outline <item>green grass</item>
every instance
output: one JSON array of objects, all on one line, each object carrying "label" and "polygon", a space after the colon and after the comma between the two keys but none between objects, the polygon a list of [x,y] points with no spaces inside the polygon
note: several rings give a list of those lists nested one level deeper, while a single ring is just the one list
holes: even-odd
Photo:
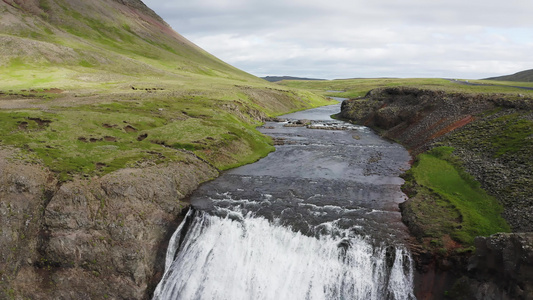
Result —
[{"label": "green grass", "polygon": [[[27,15],[20,19],[29,26],[14,27],[9,33],[0,33],[8,42],[2,45],[3,55],[0,59],[0,106],[17,108],[0,110],[0,144],[13,146],[23,150],[55,172],[63,181],[78,176],[102,175],[124,167],[157,164],[186,159],[192,153],[222,170],[257,160],[274,149],[271,140],[257,131],[261,116],[271,116],[332,103],[321,96],[308,92],[269,83],[226,64],[177,35],[164,33],[158,24],[151,25],[140,18],[132,18],[100,2],[83,1],[74,6],[67,1],[55,2],[40,0],[39,7],[46,11],[47,17]],[[45,89],[63,89],[61,94],[46,93]],[[98,14],[104,8],[109,14]],[[52,5],[59,5],[60,9],[51,9]]]},{"label": "green grass", "polygon": [[499,157],[508,153],[512,153],[517,152],[523,149],[533,149],[533,126],[533,121],[522,119],[516,114],[495,119],[492,123],[505,123],[505,126],[498,126],[502,129],[501,133],[493,135],[491,140],[493,147],[496,151],[494,156]]},{"label": "green grass", "polygon": [[[441,207],[446,208],[440,210],[436,220],[428,220],[428,226],[431,226],[431,222],[446,224],[438,232],[426,231],[431,236],[438,237],[448,234],[457,241],[468,246],[472,245],[476,236],[487,236],[499,232],[509,232],[510,228],[501,216],[502,208],[496,200],[479,187],[478,183],[458,166],[452,155],[453,148],[447,147],[440,147],[418,156],[417,162],[410,171],[414,179],[422,189],[422,193],[427,195]],[[426,214],[431,215],[434,205],[424,207]],[[443,223],[440,219],[448,220]]]},{"label": "green grass", "polygon": [[[521,111],[511,114],[500,116],[501,108],[485,113],[477,122],[475,127],[470,128],[466,128],[461,131],[454,134],[453,139],[454,143],[459,144],[463,147],[485,149],[486,154],[495,158],[505,159],[507,157],[519,154],[523,157],[530,157],[533,146],[533,121],[529,120],[528,111]],[[524,164],[532,164],[527,159],[521,162]]]},{"label": "green grass", "polygon": [[[477,93],[499,93],[522,94],[533,95],[533,91],[515,88],[510,86],[518,86],[533,87],[532,83],[503,82],[497,81],[485,81],[469,80],[473,83],[494,84],[498,86],[473,86],[460,84],[446,79],[430,78],[409,78],[405,79],[399,78],[377,78],[373,79],[346,79],[336,80],[310,81],[288,80],[279,82],[280,85],[308,90],[325,95],[336,97],[355,98],[364,96],[372,89],[383,87],[409,86],[418,88],[442,90],[450,92]],[[343,91],[340,93],[326,91]]]},{"label": "green grass", "polygon": [[[67,180],[76,175],[92,176],[105,174],[124,167],[142,165],[147,163],[156,164],[186,159],[182,150],[190,151],[222,170],[255,161],[274,150],[270,139],[254,129],[261,123],[247,113],[253,104],[249,98],[235,98],[231,96],[240,94],[234,87],[226,88],[222,93],[233,100],[216,100],[210,96],[219,95],[220,91],[183,91],[179,93],[162,91],[153,94],[142,91],[119,95],[111,95],[105,94],[93,104],[62,107],[55,107],[51,113],[38,110],[0,110],[0,143],[17,147],[34,154],[63,180]],[[305,103],[308,107],[329,103],[318,97]],[[63,98],[47,100],[47,105],[52,106]],[[233,109],[227,109],[228,104],[234,105]],[[42,99],[38,98],[33,101],[42,103]],[[293,107],[300,108],[299,102]],[[115,98],[110,101],[108,97]]]},{"label": "green grass", "polygon": [[533,82],[524,82],[510,81],[506,81],[486,80],[471,80],[469,81],[473,83],[488,84],[494,85],[511,86],[516,86],[529,87],[533,87]]},{"label": "green grass", "polygon": [[[135,143],[135,147],[131,147],[138,135],[129,134],[118,128],[104,128],[102,121],[113,124],[116,119],[128,120],[135,125],[145,120],[122,114],[108,114],[104,115],[88,111],[82,112],[64,112],[60,114],[44,113],[36,111],[24,111],[10,112],[0,111],[1,144],[16,146],[34,154],[46,165],[63,179],[69,179],[73,174],[88,175],[104,174],[125,166],[129,163],[134,163],[154,156],[148,152],[159,152],[162,156],[156,156],[157,160],[165,156],[165,161],[180,160],[180,154],[149,143]],[[105,141],[105,137],[115,137],[116,142]],[[80,141],[81,137],[87,141]],[[42,124],[44,120],[47,124]],[[94,142],[89,141],[94,138]]]},{"label": "green grass", "polygon": [[[260,134],[255,128],[259,123],[253,111],[271,116],[331,103],[320,96],[307,92],[277,86],[255,79],[245,83],[228,78],[189,73],[186,77],[172,73],[159,76],[122,75],[103,71],[89,66],[88,62],[82,61],[78,67],[36,68],[17,59],[6,72],[0,73],[0,92],[10,97],[27,98],[32,104],[48,106],[55,113],[47,113],[25,109],[0,111],[2,117],[0,131],[1,143],[25,149],[37,154],[45,164],[64,179],[68,179],[77,174],[86,175],[102,175],[117,169],[151,160],[158,163],[180,159],[184,156],[172,149],[192,151],[220,169],[226,169],[254,161],[266,155],[273,150],[270,139]],[[45,128],[34,129],[35,123],[27,118],[41,118],[53,121]],[[60,88],[69,92],[62,94],[52,94],[41,92],[48,88]],[[136,134],[124,132],[125,121],[137,130]],[[79,138],[96,139],[94,143],[80,142]],[[28,127],[22,130],[17,127],[23,122],[28,122]],[[142,141],[136,141],[143,133],[149,137]],[[105,136],[117,138],[114,142],[105,141]],[[91,104],[84,104],[87,98],[91,97]],[[113,128],[104,128],[103,124],[113,125]],[[162,153],[155,156],[149,152]],[[138,90],[131,90],[134,85]]]},{"label": "green grass", "polygon": [[51,8],[50,4],[48,0],[39,0],[39,7],[42,9],[46,12],[50,10]]}]

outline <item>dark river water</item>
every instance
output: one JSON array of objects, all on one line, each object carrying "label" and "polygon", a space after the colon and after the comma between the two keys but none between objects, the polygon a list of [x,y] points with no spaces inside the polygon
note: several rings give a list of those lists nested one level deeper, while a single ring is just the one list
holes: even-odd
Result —
[{"label": "dark river water", "polygon": [[[398,204],[406,200],[400,189],[403,180],[397,176],[409,168],[410,155],[402,146],[383,139],[367,128],[331,119],[330,115],[340,112],[339,104],[282,116],[287,122],[268,122],[259,130],[277,140],[276,151],[258,162],[228,171],[214,181],[202,185],[190,198],[193,207],[172,238],[167,254],[166,272],[154,295],[154,299],[388,299],[413,299],[413,264],[404,243],[409,234],[401,222]],[[295,126],[295,120],[311,120],[310,126]]]}]

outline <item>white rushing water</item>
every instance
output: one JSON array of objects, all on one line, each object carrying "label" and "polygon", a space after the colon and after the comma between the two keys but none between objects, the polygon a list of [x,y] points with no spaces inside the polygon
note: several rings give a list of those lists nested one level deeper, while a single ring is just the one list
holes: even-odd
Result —
[{"label": "white rushing water", "polygon": [[232,216],[223,218],[198,211],[191,222],[182,245],[178,245],[184,226],[180,226],[169,246],[167,262],[173,261],[171,265],[167,265],[165,275],[154,293],[154,299],[210,299],[217,300],[230,299],[234,300],[263,299],[279,300],[284,299],[414,299],[413,291],[413,272],[412,263],[408,251],[401,246],[372,245],[367,239],[336,228],[334,223],[321,224],[330,228],[329,234],[316,237],[306,236],[290,229],[251,215],[243,216],[234,212]]}]

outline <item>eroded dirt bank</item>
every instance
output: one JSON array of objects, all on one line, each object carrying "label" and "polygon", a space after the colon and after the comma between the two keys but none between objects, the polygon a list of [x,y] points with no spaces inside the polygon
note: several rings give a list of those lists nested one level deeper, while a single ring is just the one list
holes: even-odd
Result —
[{"label": "eroded dirt bank", "polygon": [[[533,263],[533,166],[531,159],[533,155],[533,100],[523,96],[466,94],[398,87],[372,90],[364,98],[348,100],[343,103],[341,117],[376,129],[385,137],[393,139],[408,147],[414,156],[439,146],[449,146],[455,149],[453,153],[464,170],[481,183],[481,187],[498,200],[504,206],[502,215],[512,228],[513,233],[477,238],[474,252],[437,252],[415,242],[413,246],[419,271],[418,299],[452,298],[457,299],[533,299],[533,282],[527,274],[531,274]],[[424,238],[424,229],[418,217],[410,207],[414,202],[410,199],[403,206],[403,219],[419,242]]]},{"label": "eroded dirt bank", "polygon": [[162,275],[167,240],[179,221],[182,211],[188,204],[181,201],[201,183],[217,176],[219,171],[192,156],[184,161],[143,168],[123,169],[100,178],[78,179],[60,185],[51,173],[41,166],[21,160],[21,153],[12,149],[0,149],[0,156],[0,299],[147,299]]}]

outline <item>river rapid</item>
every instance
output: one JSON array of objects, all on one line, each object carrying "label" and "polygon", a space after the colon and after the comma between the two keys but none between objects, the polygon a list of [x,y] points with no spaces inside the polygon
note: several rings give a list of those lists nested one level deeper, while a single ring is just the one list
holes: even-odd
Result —
[{"label": "river rapid", "polygon": [[[368,128],[331,119],[330,115],[340,112],[339,104],[282,116],[287,122],[268,122],[259,130],[277,140],[276,151],[258,162],[228,171],[215,180],[201,186],[190,198],[192,209],[172,237],[167,252],[165,274],[154,294],[154,299],[359,299],[415,299],[413,292],[413,262],[405,245],[408,233],[401,220],[398,204],[406,200],[400,189],[403,180],[397,176],[409,168],[410,155],[402,146],[380,138]],[[311,126],[295,126],[294,121],[303,119],[311,120]]]}]

